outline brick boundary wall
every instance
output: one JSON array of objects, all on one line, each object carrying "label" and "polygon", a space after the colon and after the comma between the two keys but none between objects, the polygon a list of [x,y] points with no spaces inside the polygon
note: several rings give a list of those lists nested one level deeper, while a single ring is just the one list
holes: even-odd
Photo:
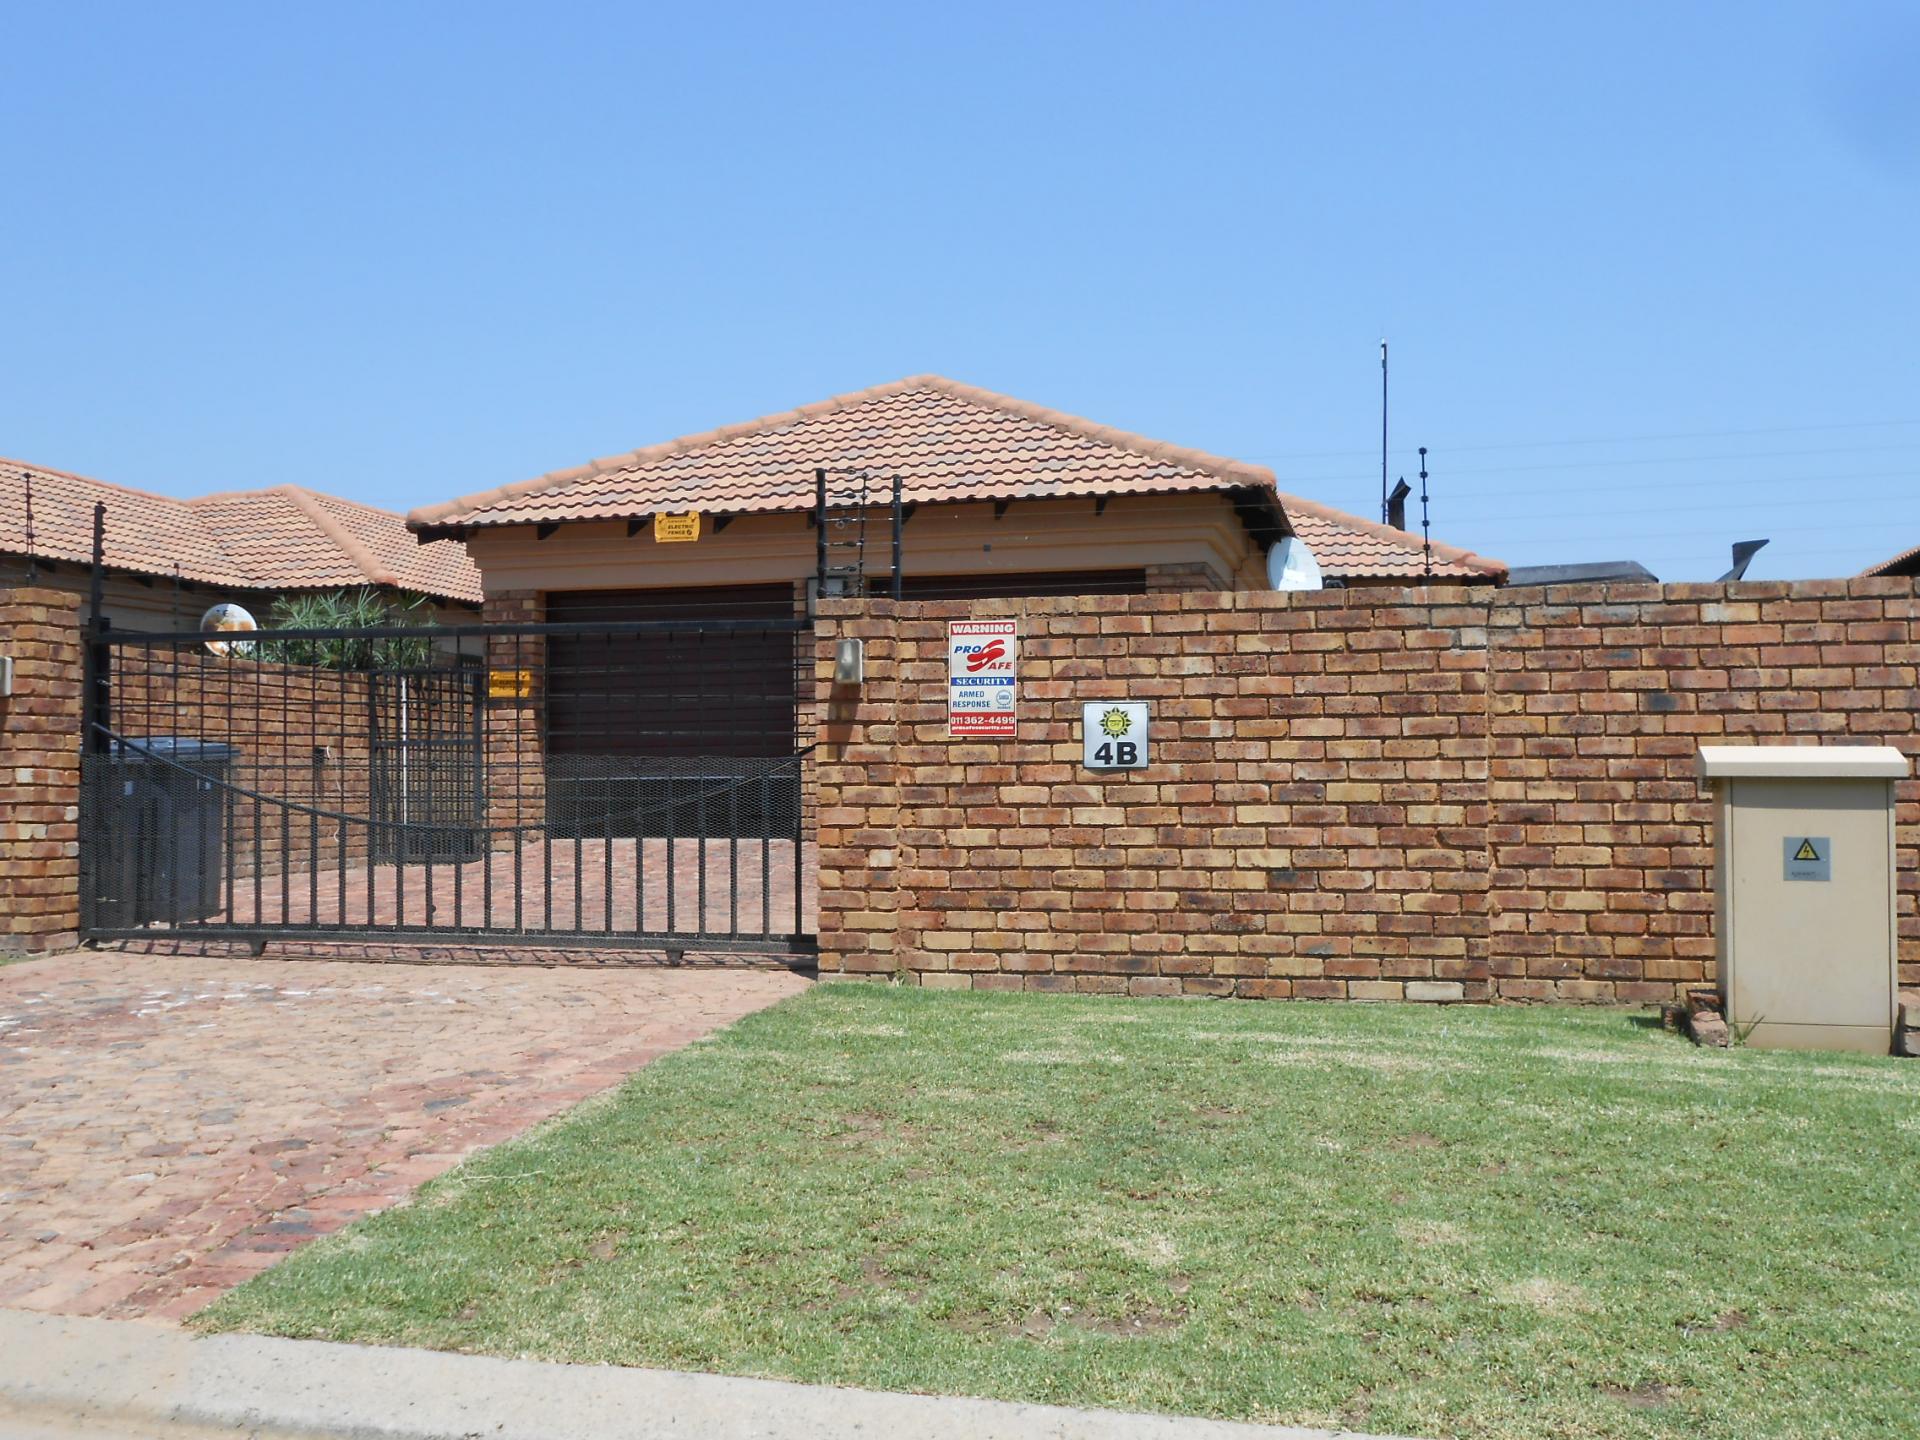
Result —
[{"label": "brick boundary wall", "polygon": [[[228,838],[235,880],[328,869],[344,858],[352,865],[366,861],[372,840],[368,825],[307,816],[289,807],[367,818],[372,812],[372,763],[368,682],[364,675],[241,658],[219,659],[202,652],[175,658],[171,648],[148,655],[117,646],[119,669],[111,681],[114,729],[135,739],[148,733],[174,734],[233,746],[237,757],[225,772],[230,785],[268,798],[257,802],[233,795]],[[236,901],[248,900],[250,888],[236,890]]]},{"label": "brick boundary wall", "polygon": [[60,590],[22,585],[0,591],[0,653],[14,659],[14,695],[0,699],[0,949],[30,952],[71,947],[78,938],[78,803],[84,657],[80,627],[80,596]]},{"label": "brick boundary wall", "polygon": [[[840,976],[907,975],[928,986],[1287,997],[1654,1002],[1714,978],[1712,808],[1695,770],[1697,746],[1713,741],[1887,743],[1920,757],[1920,594],[1909,578],[1817,582],[1196,594],[962,602],[824,601],[819,621],[821,973]],[[999,744],[951,740],[945,730],[945,622],[983,615],[1021,620],[1020,738]],[[1080,702],[1125,697],[1151,703],[1152,768],[1103,775],[1080,767]],[[1901,978],[1920,984],[1920,780],[1898,787]],[[831,686],[831,648],[844,635],[867,642],[867,683],[856,692]]]}]

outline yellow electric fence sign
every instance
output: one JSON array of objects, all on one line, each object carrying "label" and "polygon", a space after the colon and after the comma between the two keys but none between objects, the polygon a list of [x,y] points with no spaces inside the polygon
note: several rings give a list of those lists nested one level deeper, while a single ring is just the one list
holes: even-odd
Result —
[{"label": "yellow electric fence sign", "polygon": [[681,514],[660,513],[653,517],[653,538],[657,543],[686,542],[696,541],[700,538],[702,517],[700,512],[689,512]]},{"label": "yellow electric fence sign", "polygon": [[522,669],[496,669],[488,671],[488,696],[493,699],[514,699],[529,698],[533,693],[534,679],[532,670]]}]

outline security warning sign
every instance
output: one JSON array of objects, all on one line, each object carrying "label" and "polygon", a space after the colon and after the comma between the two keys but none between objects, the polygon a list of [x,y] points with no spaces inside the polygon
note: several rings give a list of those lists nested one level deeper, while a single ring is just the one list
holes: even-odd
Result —
[{"label": "security warning sign", "polygon": [[1831,881],[1832,848],[1830,836],[1797,836],[1791,835],[1784,838],[1784,878],[1789,881]]},{"label": "security warning sign", "polygon": [[950,620],[948,627],[949,685],[949,734],[956,737],[1011,738],[1016,735],[1016,703],[1018,664],[1018,639],[1014,620]]},{"label": "security warning sign", "polygon": [[656,513],[653,518],[653,537],[656,543],[677,543],[694,542],[700,539],[702,527],[702,516],[700,512]]}]

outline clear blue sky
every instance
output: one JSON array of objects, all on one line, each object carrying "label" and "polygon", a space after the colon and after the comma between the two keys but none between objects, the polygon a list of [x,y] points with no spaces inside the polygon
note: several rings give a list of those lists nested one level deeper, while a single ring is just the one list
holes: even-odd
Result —
[{"label": "clear blue sky", "polygon": [[718,6],[6,4],[0,9],[0,161],[11,203],[0,246],[0,453],[180,495],[293,481],[401,509],[927,369],[1159,437],[1273,465],[1287,487],[1367,514],[1378,506],[1378,338],[1393,341],[1395,473],[1432,446],[1435,534],[1518,563],[1633,555],[1667,578],[1713,578],[1734,538],[1773,536],[1755,577],[1850,573],[1920,538],[1920,5],[1107,4]]}]

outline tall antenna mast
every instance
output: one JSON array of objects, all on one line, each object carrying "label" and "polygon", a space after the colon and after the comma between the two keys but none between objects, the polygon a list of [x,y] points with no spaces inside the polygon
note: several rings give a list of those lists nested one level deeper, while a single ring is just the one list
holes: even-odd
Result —
[{"label": "tall antenna mast", "polygon": [[1384,337],[1380,343],[1381,384],[1381,502],[1380,519],[1383,524],[1389,523],[1388,454],[1388,342]]},{"label": "tall antenna mast", "polygon": [[1419,476],[1421,483],[1422,522],[1424,557],[1424,572],[1427,577],[1432,576],[1432,551],[1428,507],[1428,475],[1426,459],[1428,451],[1426,446],[1420,446],[1419,451],[1421,465]]}]

